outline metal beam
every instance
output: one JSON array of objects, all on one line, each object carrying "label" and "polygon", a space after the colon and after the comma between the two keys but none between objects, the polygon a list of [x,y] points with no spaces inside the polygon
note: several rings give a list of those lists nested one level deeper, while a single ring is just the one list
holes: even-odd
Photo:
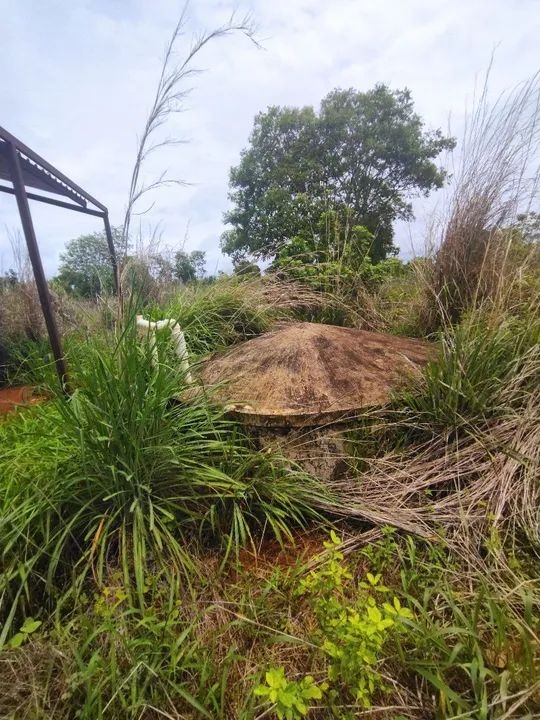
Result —
[{"label": "metal beam", "polygon": [[[26,192],[26,197],[29,199],[78,212],[89,215],[102,218],[104,222],[105,233],[113,271],[115,294],[118,294],[119,285],[118,264],[113,238],[107,211],[104,212],[82,207],[58,200],[38,195],[34,193]],[[0,185],[0,191],[9,194],[16,195],[15,189]]]},{"label": "metal beam", "polygon": [[[88,203],[85,199],[69,187],[57,179],[35,162],[21,155],[19,157],[24,182],[26,187],[40,191],[44,191],[70,199],[79,205],[86,207]],[[7,142],[0,137],[0,179],[11,182],[9,167]]]},{"label": "metal beam", "polygon": [[111,262],[113,269],[114,283],[115,293],[119,298],[120,279],[115,247],[114,248],[114,243],[107,210],[103,215],[104,224],[107,241]]},{"label": "metal beam", "polygon": [[27,146],[10,133],[0,126],[0,136],[31,160],[39,165],[45,170],[77,193],[100,209],[105,212],[107,208],[77,185]]},{"label": "metal beam", "polygon": [[[28,199],[48,204],[86,214],[102,218],[104,217],[104,211],[91,209],[52,198],[45,197],[31,192],[25,192]],[[15,195],[15,189],[0,185],[0,192]]]},{"label": "metal beam", "polygon": [[56,368],[63,392],[69,395],[69,385],[61,342],[52,307],[51,299],[38,247],[23,179],[21,167],[17,150],[14,144],[9,143],[9,151],[12,179],[20,216],[40,301],[55,361]]}]

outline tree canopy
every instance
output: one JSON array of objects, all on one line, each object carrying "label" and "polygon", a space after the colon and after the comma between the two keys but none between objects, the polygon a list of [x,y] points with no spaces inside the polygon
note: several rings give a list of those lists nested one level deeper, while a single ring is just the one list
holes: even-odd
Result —
[{"label": "tree canopy", "polygon": [[225,215],[225,221],[233,227],[222,236],[222,249],[237,261],[245,256],[272,259],[298,236],[316,235],[322,216],[329,211],[351,214],[352,226],[361,225],[373,235],[369,256],[377,262],[396,251],[393,241],[393,222],[397,219],[412,219],[411,198],[426,194],[443,185],[447,174],[433,162],[443,150],[453,148],[455,141],[438,130],[428,131],[414,107],[410,92],[406,90],[390,90],[386,85],[379,85],[367,92],[335,89],[323,99],[318,113],[311,107],[298,108],[274,106],[256,116],[248,148],[242,152],[239,165],[230,171],[230,197],[235,207]]},{"label": "tree canopy", "polygon": [[[65,252],[60,255],[59,271],[56,280],[65,290],[81,297],[93,297],[112,292],[114,285],[113,271],[105,232],[97,232],[92,234],[82,235],[67,242]],[[112,228],[113,240],[118,256],[123,257],[126,251],[122,238],[121,228]]]},{"label": "tree canopy", "polygon": [[178,250],[175,255],[174,273],[177,279],[184,283],[193,281],[204,276],[205,270],[206,255],[204,251],[197,250],[189,252],[182,250]]}]

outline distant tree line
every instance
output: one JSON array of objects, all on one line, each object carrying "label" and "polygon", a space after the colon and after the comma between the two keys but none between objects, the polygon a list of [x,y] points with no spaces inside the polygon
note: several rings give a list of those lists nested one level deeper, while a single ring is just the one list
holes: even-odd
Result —
[{"label": "distant tree line", "polygon": [[[110,255],[104,231],[83,235],[69,241],[64,252],[60,256],[59,270],[52,283],[69,293],[82,298],[90,298],[111,293],[114,286],[114,281]],[[182,249],[175,252],[150,252],[143,256],[132,253],[131,247],[122,243],[122,228],[113,228],[112,232],[116,250],[121,265],[129,273],[143,281],[150,279],[160,283],[169,283],[174,282],[187,283],[205,277],[205,252],[198,250],[188,252]]]},{"label": "distant tree line", "polygon": [[[280,249],[269,266],[270,271],[323,287],[328,276],[339,274],[343,279],[356,277],[369,284],[387,275],[399,273],[398,260],[391,258],[375,263],[369,255],[374,235],[364,226],[354,225],[354,217],[352,212],[330,210],[322,213],[314,232],[300,232]],[[59,272],[51,282],[54,286],[78,297],[90,298],[113,291],[113,277],[107,242],[103,232],[79,236],[69,241],[60,257]],[[148,278],[158,283],[187,283],[204,279],[209,283],[213,279],[205,274],[205,252],[197,250],[188,252],[182,249],[172,253],[151,253],[143,258],[130,253],[130,248],[121,246],[121,228],[113,228],[113,236],[118,254],[139,280]],[[517,216],[517,222],[510,228],[514,234],[516,248],[540,244],[540,213],[531,211]],[[247,258],[237,257],[233,262],[233,272],[240,277],[252,278],[261,275],[260,266]],[[19,272],[11,268],[0,274],[0,292],[8,291],[24,282]]]}]

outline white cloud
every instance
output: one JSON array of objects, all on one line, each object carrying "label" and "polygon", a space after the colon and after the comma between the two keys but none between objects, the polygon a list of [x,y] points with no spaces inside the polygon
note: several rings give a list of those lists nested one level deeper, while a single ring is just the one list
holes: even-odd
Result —
[{"label": "white cloud", "polygon": [[[408,86],[428,126],[445,126],[451,115],[453,129],[460,132],[466,100],[470,103],[476,78],[486,70],[492,51],[498,45],[491,86],[494,95],[524,79],[537,69],[537,40],[540,29],[540,8],[537,0],[452,0],[399,2],[392,0],[255,0],[239,9],[252,10],[266,49],[257,51],[244,37],[222,39],[207,48],[199,61],[208,70],[194,80],[195,89],[187,102],[187,110],[173,119],[168,133],[190,139],[189,144],[161,152],[147,169],[149,177],[163,169],[192,184],[161,191],[145,222],[160,223],[166,244],[181,244],[189,223],[188,249],[206,249],[211,270],[229,265],[220,255],[218,243],[227,202],[228,171],[247,142],[254,115],[272,104],[316,104],[335,86],[368,89],[381,80],[395,87]],[[108,206],[113,224],[121,222],[138,134],[150,105],[164,47],[180,11],[176,0],[48,0],[0,0],[0,62],[3,78],[0,88],[0,123]],[[33,204],[35,224],[47,271],[53,273],[65,240],[99,228],[99,222],[77,214]],[[229,16],[231,5],[222,0],[199,0],[191,4],[191,30],[216,26]],[[13,199],[0,194],[1,223],[14,228],[18,222]],[[421,222],[397,230],[405,253],[411,241],[420,246]],[[0,227],[0,267],[9,265],[9,249],[6,235]],[[419,217],[426,213],[432,204],[416,202]]]}]

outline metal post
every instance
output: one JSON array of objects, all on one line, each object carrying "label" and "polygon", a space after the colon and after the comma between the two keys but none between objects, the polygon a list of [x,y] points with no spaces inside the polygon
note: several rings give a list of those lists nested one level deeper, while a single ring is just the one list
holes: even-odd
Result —
[{"label": "metal post", "polygon": [[116,253],[107,210],[103,214],[103,218],[108,246],[113,271],[115,295],[119,295],[119,286],[120,288],[119,274]]},{"label": "metal post", "polygon": [[10,158],[12,181],[18,206],[21,221],[32,266],[40,302],[46,325],[55,361],[56,368],[64,393],[69,394],[68,380],[61,342],[52,307],[51,300],[35,234],[18,155],[15,146],[8,141]]}]

